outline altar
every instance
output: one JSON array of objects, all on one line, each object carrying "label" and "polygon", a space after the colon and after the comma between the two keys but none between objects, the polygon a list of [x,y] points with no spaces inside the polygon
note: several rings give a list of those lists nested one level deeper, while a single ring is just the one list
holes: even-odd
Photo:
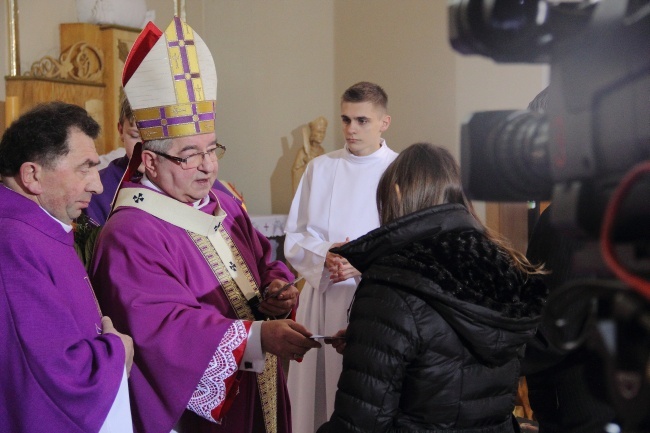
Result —
[{"label": "altar", "polygon": [[284,214],[273,214],[271,215],[249,215],[253,226],[256,229],[269,239],[273,248],[272,260],[280,260],[286,263],[284,252],[284,239],[285,235],[284,231],[288,215]]}]

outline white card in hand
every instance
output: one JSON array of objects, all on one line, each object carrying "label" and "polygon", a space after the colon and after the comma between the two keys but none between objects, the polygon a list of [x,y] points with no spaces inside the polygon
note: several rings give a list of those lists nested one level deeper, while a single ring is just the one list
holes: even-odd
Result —
[{"label": "white card in hand", "polygon": [[315,340],[320,339],[345,339],[345,337],[343,336],[331,336],[315,335],[308,337]]}]

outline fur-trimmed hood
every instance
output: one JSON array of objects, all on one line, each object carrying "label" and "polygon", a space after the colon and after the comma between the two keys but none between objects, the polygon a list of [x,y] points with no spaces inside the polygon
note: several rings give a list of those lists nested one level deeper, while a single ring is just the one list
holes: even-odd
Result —
[{"label": "fur-trimmed hood", "polygon": [[387,285],[422,298],[449,323],[481,361],[489,365],[500,365],[512,358],[535,332],[547,294],[546,288],[538,277],[526,274],[515,267],[509,254],[485,236],[482,227],[461,204],[445,204],[426,209],[406,216],[379,228],[358,239],[332,251],[341,255],[363,274],[362,284],[370,282]]}]

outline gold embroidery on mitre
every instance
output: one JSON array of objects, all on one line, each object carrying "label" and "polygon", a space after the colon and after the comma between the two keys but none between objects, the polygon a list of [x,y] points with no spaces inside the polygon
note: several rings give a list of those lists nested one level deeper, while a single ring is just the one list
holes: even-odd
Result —
[{"label": "gold embroidery on mitre", "polygon": [[216,101],[201,101],[196,102],[153,107],[132,110],[134,115],[139,132],[144,140],[150,140],[188,136],[215,132],[215,113]]}]

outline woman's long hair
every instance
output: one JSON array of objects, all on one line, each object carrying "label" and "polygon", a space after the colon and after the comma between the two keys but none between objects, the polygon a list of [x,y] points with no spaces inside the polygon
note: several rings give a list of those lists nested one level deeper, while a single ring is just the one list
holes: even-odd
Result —
[{"label": "woman's long hair", "polygon": [[533,266],[523,255],[512,248],[507,241],[483,225],[477,217],[472,205],[463,192],[459,167],[452,155],[444,148],[428,143],[417,143],[410,146],[399,154],[395,161],[388,167],[380,179],[377,191],[377,206],[382,226],[401,217],[432,206],[449,203],[455,203],[463,205],[485,230],[486,237],[496,244],[511,257],[516,266],[525,272],[533,274],[545,273],[542,266]]}]

